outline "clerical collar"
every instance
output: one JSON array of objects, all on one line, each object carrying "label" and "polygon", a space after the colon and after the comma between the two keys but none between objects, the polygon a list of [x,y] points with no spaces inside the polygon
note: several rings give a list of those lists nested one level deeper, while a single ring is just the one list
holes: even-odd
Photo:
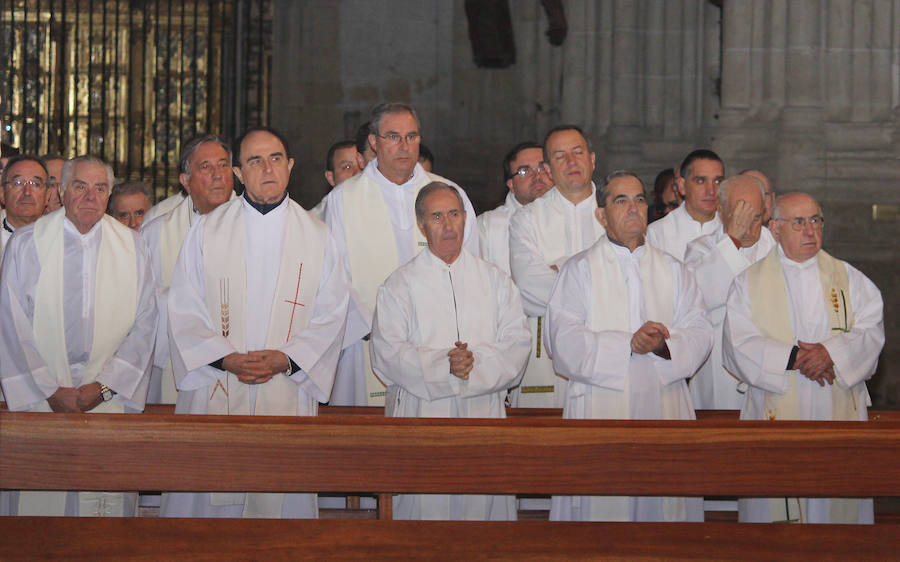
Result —
[{"label": "clerical collar", "polygon": [[[607,234],[608,239],[613,245],[618,246],[627,250],[630,252],[632,251],[623,243],[611,237]],[[635,249],[636,252],[636,250],[644,245],[644,244],[643,240],[642,243],[638,245]]]},{"label": "clerical collar", "polygon": [[246,188],[243,195],[245,199],[253,208],[257,210],[260,214],[265,215],[276,208],[282,204],[287,196],[287,191],[284,192],[283,197],[279,201],[275,203],[269,204],[258,203],[253,201],[249,198]]},{"label": "clerical collar", "polygon": [[14,231],[10,226],[7,221],[5,217],[2,222],[2,225],[3,229],[10,233],[13,233]]}]

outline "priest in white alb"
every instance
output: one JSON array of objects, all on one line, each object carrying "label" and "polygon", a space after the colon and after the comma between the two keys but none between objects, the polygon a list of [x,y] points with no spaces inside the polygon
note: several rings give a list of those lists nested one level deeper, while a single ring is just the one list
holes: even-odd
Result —
[{"label": "priest in white alb", "polygon": [[689,384],[695,409],[709,409],[740,410],[746,398],[746,384],[742,384],[722,366],[721,344],[726,298],[733,279],[748,267],[766,256],[776,244],[770,232],[762,227],[765,216],[765,186],[757,179],[749,175],[739,175],[724,180],[719,187],[719,214],[723,224],[716,232],[699,237],[688,244],[684,262],[693,272],[708,309],[708,313],[715,332],[714,346],[709,358],[691,379]]},{"label": "priest in white alb", "polygon": [[[778,245],[769,254],[735,279],[728,296],[723,335],[724,366],[750,386],[748,398],[741,413],[742,420],[867,420],[868,393],[864,382],[874,374],[885,339],[882,294],[870,280],[852,265],[833,257],[821,249],[824,219],[820,206],[811,196],[801,193],[789,193],[778,197],[769,226]],[[873,503],[871,499],[783,498],[739,499],[739,520],[744,522],[873,523]]]},{"label": "priest in white alb", "polygon": [[[703,301],[692,274],[677,260],[643,241],[647,223],[647,202],[642,182],[630,171],[611,172],[597,189],[598,204],[597,219],[604,223],[606,235],[588,249],[574,256],[563,267],[548,303],[546,343],[558,372],[568,378],[563,416],[568,419],[695,419],[694,410],[686,381],[708,356],[714,338]],[[550,517],[554,521],[703,521],[702,498],[644,497],[553,496]]]},{"label": "priest in white alb", "polygon": [[217,135],[201,133],[188,140],[182,148],[179,180],[188,195],[173,209],[149,221],[145,220],[140,231],[149,246],[153,273],[157,288],[157,297],[160,314],[159,327],[148,399],[149,403],[175,404],[177,396],[168,343],[167,301],[168,293],[176,263],[182,244],[191,226],[197,219],[233,197],[233,178],[230,147]]},{"label": "priest in white alb", "polygon": [[684,261],[684,256],[688,243],[701,236],[714,233],[720,230],[722,225],[718,212],[719,203],[718,192],[719,185],[724,179],[724,163],[715,152],[705,149],[699,149],[693,151],[686,156],[679,167],[675,185],[684,199],[680,206],[662,218],[650,224],[647,233],[647,242],[671,255],[680,261]]},{"label": "priest in white alb", "polygon": [[352,296],[347,331],[330,404],[335,405],[380,406],[385,404],[385,385],[372,371],[366,350],[378,288],[395,269],[411,260],[428,244],[416,226],[414,203],[419,190],[432,181],[444,182],[458,190],[464,202],[467,216],[464,246],[474,255],[479,255],[478,238],[474,209],[462,189],[451,181],[426,171],[418,162],[421,131],[419,119],[413,107],[400,103],[385,103],[374,108],[368,141],[376,156],[360,173],[344,181],[327,195],[325,221],[335,238],[352,281]]},{"label": "priest in white alb", "polygon": [[[285,140],[275,130],[261,127],[248,130],[235,144],[235,173],[246,187],[243,195],[198,218],[187,235],[173,275],[168,300],[170,344],[178,393],[175,413],[242,415],[316,415],[318,403],[328,401],[343,336],[349,298],[349,283],[333,240],[324,224],[287,197],[287,185],[293,164]],[[197,493],[165,493],[161,507],[162,516],[178,517],[315,518],[318,514],[315,494],[237,493]]]},{"label": "priest in white alb", "polygon": [[[415,205],[417,223],[428,243],[427,249],[391,274],[379,290],[372,331],[372,363],[376,373],[388,386],[385,415],[397,417],[504,418],[506,391],[518,382],[528,357],[530,338],[518,291],[507,274],[463,249],[466,212],[462,198],[457,190],[442,182],[433,182],[419,192]],[[395,519],[514,520],[516,516],[514,496],[414,494],[403,494],[394,498]]]},{"label": "priest in white alb", "polygon": [[[19,411],[109,413],[142,412],[148,388],[157,323],[155,293],[146,245],[139,234],[105,214],[109,194],[115,181],[111,167],[97,157],[83,156],[66,162],[62,173],[63,207],[16,231],[4,253],[0,278],[0,377],[9,410]],[[135,516],[137,494],[116,492],[21,492],[0,493],[0,515],[82,516]],[[98,464],[103,462],[103,444],[99,442],[95,452]]]},{"label": "priest in white alb", "polygon": [[[531,357],[542,364],[548,356],[547,350],[543,349],[544,317],[549,296],[561,266],[572,256],[589,247],[603,235],[605,229],[595,218],[597,206],[592,178],[595,168],[595,156],[589,140],[577,125],[560,125],[550,130],[544,138],[544,158],[555,186],[546,193],[512,215],[509,230],[509,255],[511,274],[521,292],[526,315],[534,319],[536,336]],[[563,406],[565,394],[566,380],[550,369],[530,369],[526,373],[520,386],[514,391],[513,402],[519,407],[558,408]]]}]

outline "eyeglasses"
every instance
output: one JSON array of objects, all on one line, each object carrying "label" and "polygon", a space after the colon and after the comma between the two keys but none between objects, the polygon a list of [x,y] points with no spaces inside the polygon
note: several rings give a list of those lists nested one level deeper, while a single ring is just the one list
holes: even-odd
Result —
[{"label": "eyeglasses", "polygon": [[511,178],[518,176],[522,178],[530,178],[539,173],[548,173],[548,168],[542,163],[535,168],[528,166],[522,166],[515,170],[510,177]]},{"label": "eyeglasses", "polygon": [[400,143],[402,139],[405,139],[408,144],[413,144],[419,142],[422,136],[418,133],[412,132],[405,135],[405,136],[398,133],[390,132],[384,135],[375,135],[387,141],[391,144],[396,145]]},{"label": "eyeglasses", "polygon": [[824,223],[824,217],[820,215],[814,215],[809,217],[780,218],[772,220],[782,221],[790,223],[791,227],[795,231],[802,231],[804,227],[808,224],[815,230],[821,230]]},{"label": "eyeglasses", "polygon": [[16,189],[21,189],[27,185],[28,186],[33,189],[41,189],[46,187],[46,183],[42,180],[37,179],[27,180],[16,178],[18,179],[9,180],[3,185],[8,185]]}]

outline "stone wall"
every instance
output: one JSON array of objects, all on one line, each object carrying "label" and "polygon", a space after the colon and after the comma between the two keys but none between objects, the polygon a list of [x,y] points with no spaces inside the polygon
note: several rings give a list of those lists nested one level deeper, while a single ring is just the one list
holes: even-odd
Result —
[{"label": "stone wall", "polygon": [[304,1],[274,0],[273,123],[289,136],[296,161],[291,193],[306,206],[313,206],[327,190],[322,174],[326,150],[332,142],[352,135],[375,103],[391,100],[410,101],[420,112],[424,140],[437,155],[436,171],[465,186],[477,210],[489,209],[505,196],[500,164],[505,150],[523,139],[541,140],[547,128],[564,121],[580,124],[588,131],[597,154],[597,176],[618,168],[633,168],[649,184],[660,169],[675,165],[691,148],[711,147],[724,157],[728,174],[753,166],[774,177],[777,190],[806,190],[821,199],[826,215],[825,246],[834,254],[853,263],[873,279],[885,295],[886,346],[878,374],[869,385],[877,406],[900,408],[900,321],[895,313],[900,303],[900,253],[896,245],[900,221],[873,219],[872,204],[900,204],[900,136],[900,0],[752,0],[723,2],[721,8],[706,0],[565,0],[569,32],[563,46],[551,47],[545,35],[548,24],[539,0],[510,0],[517,53],[517,64],[503,70],[474,67],[463,0]]}]

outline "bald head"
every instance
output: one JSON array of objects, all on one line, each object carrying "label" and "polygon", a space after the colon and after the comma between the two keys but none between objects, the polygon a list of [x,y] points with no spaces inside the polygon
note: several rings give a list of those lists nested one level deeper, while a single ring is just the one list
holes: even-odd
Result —
[{"label": "bald head", "polygon": [[740,175],[743,175],[755,178],[762,183],[764,190],[765,214],[762,222],[766,223],[771,218],[774,206],[775,196],[774,187],[772,181],[764,173],[759,170],[753,169],[743,170]]},{"label": "bald head", "polygon": [[797,262],[803,262],[815,256],[822,247],[822,234],[824,221],[821,208],[815,199],[804,193],[795,192],[782,195],[776,199],[772,220],[769,226],[775,239],[780,245],[786,257]]},{"label": "bald head", "polygon": [[719,210],[724,225],[739,224],[749,224],[742,234],[730,234],[740,238],[741,247],[751,247],[757,243],[760,236],[765,209],[764,200],[764,187],[760,181],[752,177],[744,175],[737,175],[729,178],[722,182],[719,188]]}]

